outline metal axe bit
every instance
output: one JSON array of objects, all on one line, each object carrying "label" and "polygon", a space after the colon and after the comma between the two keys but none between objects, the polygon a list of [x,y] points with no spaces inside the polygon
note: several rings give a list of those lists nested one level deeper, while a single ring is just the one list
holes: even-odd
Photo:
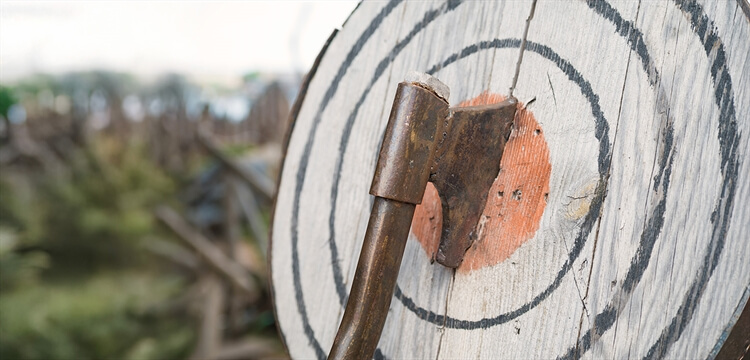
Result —
[{"label": "metal axe bit", "polygon": [[428,181],[433,183],[438,192],[442,209],[442,229],[440,243],[435,259],[439,263],[452,268],[460,266],[465,253],[477,236],[476,229],[487,199],[489,190],[498,173],[504,146],[510,134],[516,109],[516,100],[512,97],[498,104],[456,108],[450,108],[447,101],[449,88],[431,75],[411,73],[398,87],[382,144],[370,191],[375,197],[362,249],[344,315],[328,358],[333,359],[371,359],[381,335],[392,297],[416,205],[421,202]]}]

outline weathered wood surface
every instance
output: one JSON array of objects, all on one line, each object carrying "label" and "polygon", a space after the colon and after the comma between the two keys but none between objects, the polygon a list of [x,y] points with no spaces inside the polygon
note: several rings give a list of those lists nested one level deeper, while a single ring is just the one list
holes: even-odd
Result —
[{"label": "weathered wood surface", "polygon": [[[395,294],[376,358],[614,358],[639,357],[700,358],[715,356],[750,294],[750,184],[748,131],[750,117],[750,16],[737,1],[666,2],[597,0],[565,2],[539,0],[529,31],[529,42],[515,94],[537,122],[515,129],[516,153],[510,155],[492,191],[480,240],[472,250],[478,260],[455,271],[429,262],[429,231],[412,228]],[[372,202],[368,193],[378,149],[397,84],[409,70],[431,72],[451,87],[451,104],[475,99],[484,92],[507,95],[530,2],[411,2],[394,0],[361,4],[332,41],[311,80],[289,141],[274,214],[271,266],[276,309],[281,332],[293,358],[323,358],[331,347],[353,275]],[[422,216],[435,205],[425,201]],[[541,209],[538,219],[528,213]]]}]

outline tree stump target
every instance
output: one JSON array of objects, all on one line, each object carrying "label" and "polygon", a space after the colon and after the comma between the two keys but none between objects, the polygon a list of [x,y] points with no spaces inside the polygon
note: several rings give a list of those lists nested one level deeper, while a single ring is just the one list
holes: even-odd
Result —
[{"label": "tree stump target", "polygon": [[[441,215],[429,190],[416,213],[386,323],[375,358],[704,358],[716,355],[750,296],[750,173],[748,169],[750,110],[750,12],[744,1],[652,2],[595,0],[570,2],[538,1],[515,94],[523,105],[501,164],[501,171],[489,195],[478,238],[459,270],[448,269],[430,260]],[[493,2],[389,2],[362,2],[328,45],[314,68],[290,135],[277,196],[272,229],[271,270],[276,311],[281,334],[293,358],[326,358],[346,304],[373,199],[368,192],[397,83],[412,69],[434,75],[451,87],[450,104],[492,101],[510,88],[529,3]]]}]

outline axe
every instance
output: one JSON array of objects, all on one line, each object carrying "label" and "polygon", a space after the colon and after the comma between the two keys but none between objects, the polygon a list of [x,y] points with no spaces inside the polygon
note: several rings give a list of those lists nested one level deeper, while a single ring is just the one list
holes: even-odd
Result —
[{"label": "axe", "polygon": [[498,104],[467,107],[448,107],[449,88],[434,77],[419,73],[410,73],[398,87],[381,147],[370,191],[375,197],[364,241],[344,315],[328,358],[333,359],[371,359],[380,338],[393,293],[416,205],[421,203],[427,183],[432,182],[438,192],[442,210],[441,238],[435,260],[446,267],[455,268],[461,264],[465,253],[477,236],[477,226],[486,202],[489,190],[499,172],[503,149],[511,131],[517,102],[512,96]]}]

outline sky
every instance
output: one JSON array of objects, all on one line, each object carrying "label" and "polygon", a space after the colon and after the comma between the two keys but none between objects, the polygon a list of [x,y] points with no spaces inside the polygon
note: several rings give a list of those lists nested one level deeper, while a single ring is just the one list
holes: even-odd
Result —
[{"label": "sky", "polygon": [[236,81],[244,74],[254,71],[285,72],[305,72],[332,31],[340,27],[356,6],[356,1],[113,1],[2,1],[0,5],[0,83],[8,83],[33,73],[61,73],[69,71],[100,69],[128,72],[146,78],[169,72],[183,73],[194,78],[222,82]]}]

